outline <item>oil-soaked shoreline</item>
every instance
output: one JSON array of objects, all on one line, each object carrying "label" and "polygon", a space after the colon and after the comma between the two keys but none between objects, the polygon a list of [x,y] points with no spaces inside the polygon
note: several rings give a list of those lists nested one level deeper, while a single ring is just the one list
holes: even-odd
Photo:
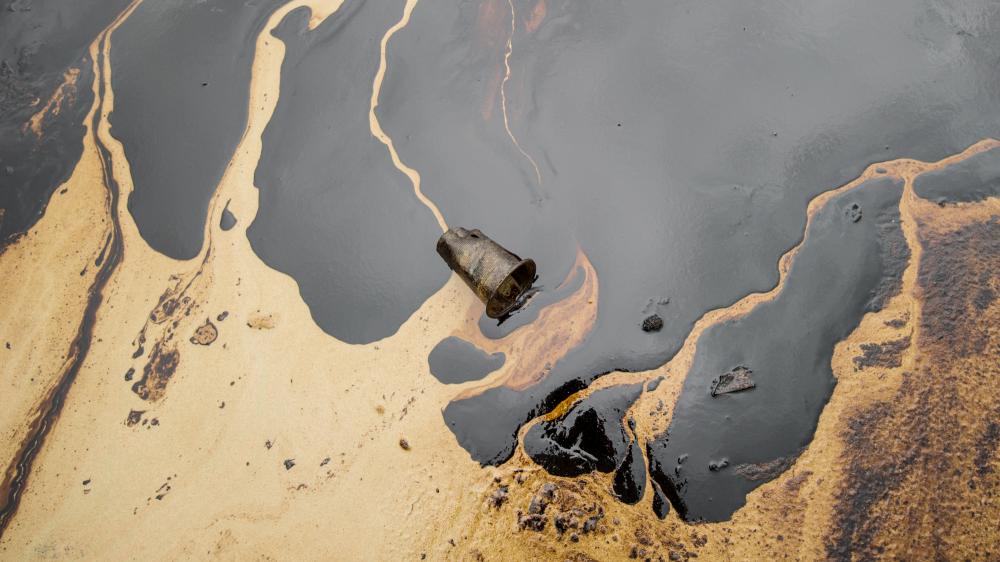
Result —
[{"label": "oil-soaked shoreline", "polygon": [[[871,6],[831,19],[811,9],[793,15],[765,2],[756,6],[648,5],[560,5],[548,2],[545,20],[530,34],[523,22],[537,2],[513,2],[515,25],[509,60],[513,77],[505,83],[508,123],[520,147],[539,164],[542,184],[510,138],[500,115],[501,92],[491,79],[497,69],[504,77],[511,6],[489,0],[478,5],[418,4],[409,26],[392,37],[388,52],[396,57],[389,66],[377,115],[404,160],[421,172],[426,192],[450,223],[472,224],[537,261],[543,285],[562,275],[569,245],[577,241],[593,262],[603,287],[596,326],[585,345],[559,361],[541,384],[521,393],[499,387],[447,406],[445,420],[475,461],[500,465],[513,454],[518,427],[597,378],[613,370],[643,371],[662,365],[676,353],[696,320],[707,312],[776,286],[778,258],[802,240],[806,205],[814,196],[852,181],[868,164],[904,156],[933,161],[997,132],[998,98],[987,95],[971,110],[940,83],[982,84],[992,31],[980,21],[972,35],[959,34],[937,19],[918,17],[913,6]],[[948,66],[924,65],[924,54],[946,47],[967,57]],[[916,87],[936,109],[911,120],[914,107],[902,93]],[[804,21],[824,21],[823,40],[796,42]],[[666,319],[661,332],[647,335],[637,328],[652,311]],[[483,412],[495,423],[487,430],[478,421]],[[854,60],[849,70],[831,61]],[[669,302],[645,311],[648,302]],[[879,51],[877,59],[860,53]],[[891,20],[900,27],[876,23]]]},{"label": "oil-soaked shoreline", "polygon": [[978,202],[988,198],[1000,196],[1000,150],[994,149],[975,155],[964,161],[942,170],[923,174],[914,180],[914,191],[917,196],[933,201],[941,205],[958,202]]},{"label": "oil-soaked shoreline", "polygon": [[[59,418],[66,401],[66,396],[80,372],[93,342],[95,325],[98,312],[105,299],[105,288],[123,258],[122,231],[116,211],[120,195],[120,187],[114,176],[114,167],[111,154],[97,133],[103,114],[106,82],[99,71],[93,79],[99,81],[98,99],[91,118],[89,133],[99,154],[103,184],[107,192],[107,213],[111,226],[111,232],[95,264],[97,270],[93,281],[87,291],[87,305],[80,322],[77,334],[63,358],[62,372],[57,374],[56,383],[40,405],[36,419],[29,420],[30,430],[7,468],[0,486],[0,496],[4,498],[0,508],[0,537],[4,533],[11,519],[17,512],[34,460],[44,445],[47,436]],[[91,63],[94,69],[105,69],[110,30],[127,17],[130,10],[125,10],[94,42],[89,54],[98,56]]]},{"label": "oil-soaked shoreline", "polygon": [[240,0],[204,2],[143,2],[115,32],[111,55],[112,69],[111,78],[116,100],[114,113],[109,117],[113,136],[122,143],[132,171],[134,190],[129,196],[128,208],[144,239],[156,250],[177,260],[193,259],[201,250],[208,205],[246,128],[249,90],[254,42],[272,12],[285,2],[278,0],[264,0],[250,3]]},{"label": "oil-soaked shoreline", "polygon": [[[38,285],[29,265],[82,259],[87,304],[65,318],[80,325],[58,377],[46,379],[38,417],[7,471],[0,542],[11,551],[186,556],[199,552],[271,557],[305,542],[321,552],[328,537],[356,558],[482,558],[501,551],[563,559],[757,556],[850,559],[851,555],[975,559],[1000,549],[981,521],[996,518],[989,491],[999,484],[994,394],[997,281],[995,140],[964,148],[996,134],[998,96],[990,88],[1000,10],[983,2],[960,11],[936,6],[883,5],[832,14],[820,7],[587,5],[485,0],[476,6],[412,2],[405,6],[354,2],[293,11],[280,23],[271,6],[251,6],[225,33],[184,35],[183,18],[158,37],[194,53],[221,39],[214,62],[199,67],[178,56],[164,83],[197,69],[224,69],[222,96],[176,97],[200,122],[184,124],[166,105],[155,120],[95,112],[90,131],[115,123],[116,138],[93,135],[111,223],[79,256],[64,251],[59,229],[86,220],[51,196],[73,166],[86,81],[98,79],[101,100],[120,78],[127,104],[147,110],[162,92],[129,94],[127,85],[156,82],[122,61],[109,81],[87,74],[87,57],[47,71],[37,109],[2,125],[50,134],[34,181],[2,192],[46,201],[59,215],[25,220],[31,202],[9,216],[45,231],[7,239],[11,294]],[[487,325],[430,249],[445,222],[479,227],[512,250],[539,261],[541,294],[503,326]],[[181,354],[156,398],[128,392],[150,321],[150,344]],[[461,340],[506,360],[445,375],[427,362],[436,344]],[[21,333],[55,346],[57,332],[21,330],[12,318],[4,352],[21,365],[32,359]],[[144,540],[78,530],[95,513]],[[0,369],[11,405],[31,396],[25,376]],[[189,23],[208,25],[219,5],[184,7]],[[419,537],[364,534],[392,525],[420,530]],[[154,24],[137,17],[132,41],[141,42]],[[654,312],[665,320],[661,330],[643,331],[643,320]],[[164,259],[205,255],[200,266]],[[383,38],[386,74],[381,83],[378,39]],[[191,157],[188,180],[171,168]],[[601,399],[618,392],[622,400],[602,410]],[[239,103],[249,76],[251,107]],[[116,199],[135,185],[131,206]],[[190,299],[158,317],[170,300]]]},{"label": "oil-soaked shoreline", "polygon": [[[5,5],[0,17],[0,210],[0,250],[14,238],[30,229],[42,215],[49,199],[60,185],[68,179],[80,158],[86,125],[84,120],[94,100],[90,85],[93,81],[92,64],[87,58],[87,49],[96,36],[110,24],[129,3],[124,0],[95,1],[85,0],[67,5],[59,1],[39,0],[34,2],[15,2]],[[53,99],[72,71],[79,72],[59,99]],[[37,131],[28,124],[37,115]],[[48,105],[48,111],[38,112]]]},{"label": "oil-soaked shoreline", "polygon": [[[878,295],[879,286],[900,278],[910,256],[900,228],[898,205],[904,183],[889,178],[870,180],[831,199],[813,219],[805,241],[789,271],[786,285],[773,301],[761,304],[741,319],[712,326],[701,335],[692,367],[687,376],[669,427],[650,446],[651,473],[663,490],[676,489],[675,509],[687,520],[725,521],[745,503],[746,494],[766,481],[746,479],[737,468],[742,465],[763,465],[782,458],[795,457],[798,450],[809,445],[819,416],[837,384],[830,367],[835,345],[854,331],[865,314],[877,309],[876,298],[889,299],[895,294]],[[754,387],[729,394],[713,394],[719,378],[739,366],[747,366]],[[863,214],[855,220],[850,210],[856,204]],[[893,247],[901,256],[882,251]]]},{"label": "oil-soaked shoreline", "polygon": [[262,137],[263,151],[253,181],[260,191],[260,209],[246,233],[256,253],[271,267],[295,277],[318,325],[337,339],[351,343],[368,343],[388,337],[431,295],[447,282],[450,272],[433,249],[440,232],[434,216],[413,194],[409,179],[394,166],[384,145],[372,135],[368,115],[373,81],[379,64],[379,37],[399,19],[399,13],[381,2],[349,1],[315,30],[308,30],[309,11],[302,9],[290,13],[272,35],[286,45],[281,91],[295,94],[280,97],[274,115]]}]

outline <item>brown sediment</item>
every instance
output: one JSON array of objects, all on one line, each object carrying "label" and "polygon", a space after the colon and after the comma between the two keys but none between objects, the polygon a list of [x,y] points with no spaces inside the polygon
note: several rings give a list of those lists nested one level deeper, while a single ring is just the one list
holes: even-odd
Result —
[{"label": "brown sediment", "polygon": [[380,65],[374,80],[369,117],[371,131],[373,135],[386,145],[390,152],[393,164],[409,178],[413,185],[415,194],[419,200],[433,212],[442,230],[447,231],[448,227],[442,215],[434,203],[423,194],[420,187],[420,177],[418,172],[402,163],[395,149],[391,138],[383,132],[375,114],[375,109],[378,105],[378,98],[387,67],[386,58],[386,48],[389,38],[397,31],[406,26],[409,21],[410,15],[418,0],[407,0],[404,9],[402,19],[395,25],[389,29],[383,37],[381,43]]},{"label": "brown sediment", "polygon": [[754,464],[742,464],[735,467],[735,472],[742,477],[750,481],[769,481],[775,479],[790,468],[805,449],[804,448],[799,450],[796,454],[786,457],[782,457],[766,463]]},{"label": "brown sediment", "polygon": [[157,342],[151,351],[149,361],[143,369],[143,377],[132,386],[132,391],[143,400],[153,402],[160,400],[165,394],[167,384],[177,368],[180,358],[176,343],[171,349],[165,349],[165,342]]},{"label": "brown sediment", "polygon": [[901,366],[902,362],[902,353],[911,346],[911,342],[909,337],[898,339],[880,343],[871,343],[861,344],[860,347],[863,354],[852,359],[857,369],[862,369],[866,367],[879,367],[892,368]]},{"label": "brown sediment", "polygon": [[838,560],[870,560],[886,558],[984,559],[1000,550],[1000,538],[981,524],[1000,515],[993,497],[1000,481],[993,473],[996,431],[995,419],[1000,410],[994,380],[1000,373],[997,359],[1000,343],[994,330],[1000,314],[991,297],[1000,280],[994,265],[1000,254],[1000,199],[944,207],[916,197],[911,188],[915,175],[945,167],[914,165],[909,169],[905,206],[910,223],[909,241],[920,263],[909,272],[917,330],[913,343],[915,358],[907,367],[893,395],[861,406],[842,419],[844,476],[834,507],[833,520],[826,544],[827,557]]},{"label": "brown sediment", "polygon": [[538,28],[546,16],[547,10],[546,5],[544,0],[539,0],[530,14],[530,19],[524,19],[526,35],[529,35]]},{"label": "brown sediment", "polygon": [[142,414],[144,414],[146,410],[131,410],[126,418],[125,423],[126,427],[133,427],[139,424],[142,418]]},{"label": "brown sediment", "polygon": [[25,123],[22,128],[22,132],[26,132],[30,128],[40,138],[42,134],[42,119],[47,115],[57,116],[59,113],[64,100],[68,105],[73,103],[76,90],[76,82],[80,73],[80,69],[76,68],[70,68],[63,75],[63,81],[44,106]]}]

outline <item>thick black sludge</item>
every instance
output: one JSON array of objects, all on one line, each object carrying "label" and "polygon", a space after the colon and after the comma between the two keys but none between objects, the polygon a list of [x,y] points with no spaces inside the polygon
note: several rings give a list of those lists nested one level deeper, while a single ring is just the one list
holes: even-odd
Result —
[{"label": "thick black sludge", "polygon": [[[885,266],[898,263],[900,256],[884,255],[882,240],[900,232],[898,207],[903,182],[885,178],[869,181],[831,199],[815,217],[805,243],[796,256],[783,289],[773,301],[760,304],[741,319],[711,326],[700,337],[695,356],[667,431],[649,445],[653,477],[663,490],[676,490],[675,509],[687,520],[723,521],[745,504],[745,495],[768,480],[742,477],[734,468],[747,464],[764,464],[783,457],[796,456],[800,448],[809,445],[821,412],[836,386],[830,363],[835,345],[847,337],[872,308],[877,290],[887,275],[902,274],[903,268]],[[718,379],[742,364],[752,371],[753,388],[712,396]],[[855,203],[863,209],[863,217],[855,223],[849,211]]]},{"label": "thick black sludge", "polygon": [[[778,258],[802,240],[808,202],[821,193],[849,183],[872,163],[906,157],[933,162],[1000,133],[1000,92],[993,87],[995,46],[1000,40],[1000,7],[984,1],[969,7],[977,17],[956,22],[948,9],[899,2],[867,5],[831,16],[819,4],[791,12],[779,2],[583,3],[546,2],[546,17],[530,34],[525,22],[538,4],[530,0],[508,1],[484,0],[477,2],[420,2],[407,25],[387,45],[388,68],[376,114],[404,161],[421,173],[424,191],[450,223],[475,225],[539,264],[540,285],[554,286],[579,243],[601,279],[598,319],[585,344],[557,362],[543,383],[519,393],[501,388],[448,405],[443,418],[475,461],[496,465],[510,458],[519,426],[559,403],[558,398],[617,368],[635,371],[658,367],[675,355],[699,316],[776,286]],[[641,332],[642,320],[655,312],[665,321],[659,332]],[[662,297],[669,303],[644,308]]]},{"label": "thick black sludge", "polygon": [[201,251],[208,204],[246,128],[250,80],[256,40],[266,21],[283,0],[213,0],[209,2],[143,2],[114,33],[111,41],[112,85],[116,102],[110,118],[112,135],[122,143],[135,187],[128,200],[129,210],[144,240],[154,249],[175,259],[191,259]]},{"label": "thick black sludge", "polygon": [[572,478],[595,470],[606,473],[614,471],[621,465],[629,449],[630,437],[624,426],[623,415],[642,393],[642,385],[613,387],[597,390],[568,410],[566,414],[554,420],[540,422],[529,429],[524,438],[524,451],[537,463],[553,475]]},{"label": "thick black sludge", "polygon": [[395,3],[349,0],[312,32],[306,28],[310,13],[308,9],[293,10],[272,34],[287,45],[281,80],[281,94],[273,117],[263,134],[263,151],[254,180],[260,191],[260,208],[247,233],[254,250],[266,264],[295,278],[317,324],[332,336],[349,343],[367,343],[390,336],[429,297],[445,283],[451,273],[434,250],[441,232],[432,212],[417,199],[409,179],[393,166],[388,149],[371,134],[368,115],[373,81],[379,65],[380,37],[402,16]]},{"label": "thick black sludge", "polygon": [[646,485],[646,468],[641,446],[633,440],[622,463],[616,472],[613,481],[613,492],[620,501],[632,506],[642,500]]},{"label": "thick black sludge", "polygon": [[919,175],[913,181],[914,193],[919,197],[944,204],[951,202],[978,202],[990,197],[1000,196],[1000,148],[993,148],[940,170]]},{"label": "thick black sludge", "polygon": [[[11,237],[28,230],[40,219],[49,200],[57,188],[69,178],[82,153],[82,140],[86,130],[84,119],[93,102],[93,70],[87,49],[94,40],[129,4],[127,0],[63,2],[56,0],[5,3],[0,11],[0,253]],[[47,114],[42,121],[40,138],[25,124],[44,107],[65,81],[65,74],[72,69],[79,72],[75,85],[58,105],[59,115]]]},{"label": "thick black sludge", "polygon": [[506,361],[504,353],[488,354],[469,342],[456,337],[448,337],[439,342],[428,356],[428,363],[431,374],[441,382],[447,384],[457,384],[481,379],[490,373],[500,369]]}]

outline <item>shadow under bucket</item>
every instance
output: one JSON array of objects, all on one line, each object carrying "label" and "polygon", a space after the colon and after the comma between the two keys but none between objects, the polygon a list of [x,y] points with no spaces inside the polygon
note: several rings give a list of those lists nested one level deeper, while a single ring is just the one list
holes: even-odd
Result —
[{"label": "shadow under bucket", "polygon": [[437,251],[452,270],[456,272],[486,306],[486,313],[488,317],[496,319],[511,311],[518,301],[518,297],[530,288],[535,278],[536,268],[535,262],[530,259],[523,260],[516,255],[508,251],[476,229],[470,231],[463,228],[452,228],[443,234],[437,242]]}]

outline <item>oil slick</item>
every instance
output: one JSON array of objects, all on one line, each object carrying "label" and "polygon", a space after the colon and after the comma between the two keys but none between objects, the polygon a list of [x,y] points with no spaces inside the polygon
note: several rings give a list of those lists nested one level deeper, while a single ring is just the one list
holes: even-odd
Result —
[{"label": "oil slick", "polygon": [[[512,41],[516,30],[514,8],[512,0],[507,0],[511,10],[511,32],[507,39],[506,52],[504,56],[504,64],[506,69],[506,73],[501,83],[500,87],[504,124],[508,134],[518,151],[530,161],[536,172],[536,177],[540,188],[541,186],[541,177],[536,163],[520,146],[510,129],[507,115],[506,104],[506,97],[504,88],[511,75],[510,63],[509,61],[510,57],[513,52],[513,46]],[[544,4],[540,4],[544,8]]]},{"label": "oil slick", "polygon": [[[700,316],[669,363],[648,371],[588,373],[562,380],[553,372],[584,353],[615,296],[615,278],[582,240],[559,300],[534,302],[501,333],[488,334],[479,325],[482,307],[454,277],[425,301],[388,337],[356,346],[331,337],[318,326],[294,279],[264,265],[245,235],[260,209],[254,174],[263,153],[262,135],[278,104],[286,44],[271,34],[293,10],[310,8],[304,28],[317,29],[342,6],[335,1],[287,4],[268,17],[256,39],[246,129],[207,206],[203,244],[193,259],[178,262],[153,250],[142,237],[125,204],[133,182],[123,146],[109,133],[114,104],[108,57],[115,23],[92,44],[77,84],[92,71],[94,96],[80,159],[62,194],[52,196],[37,224],[0,254],[4,283],[1,371],[4,478],[0,498],[0,551],[13,558],[43,557],[56,550],[101,558],[246,558],[451,559],[543,559],[828,558],[875,557],[977,559],[1000,548],[1000,538],[983,522],[1000,516],[987,492],[1000,484],[995,417],[1000,409],[992,389],[998,344],[990,328],[1000,319],[995,268],[1000,202],[990,194],[944,204],[918,197],[914,187],[923,174],[937,174],[955,186],[978,174],[991,186],[991,173],[960,166],[999,145],[991,139],[935,164],[896,159],[871,165],[855,180],[808,203],[804,239],[778,261],[776,286]],[[709,386],[698,375],[706,334],[743,322],[794,291],[793,266],[805,263],[828,210],[860,202],[863,218],[848,229],[879,219],[878,205],[859,198],[873,186],[900,187],[897,221],[886,211],[885,236],[870,253],[893,254],[900,231],[908,251],[867,296],[865,312],[827,359],[836,384],[806,443],[765,459],[741,459],[719,450],[666,457],[654,450],[658,439],[682,415],[685,384],[720,404],[761,396],[772,375],[747,363],[756,387],[712,398]],[[657,474],[681,468],[755,483],[725,522],[688,525],[676,507],[691,503]],[[480,379],[442,385],[426,363],[435,344],[452,336],[505,359],[503,366]],[[512,420],[496,420],[502,452],[481,463],[467,446],[496,395],[525,401],[507,404]],[[601,457],[589,445],[566,455],[603,396],[621,397],[601,420],[613,438]],[[546,454],[578,463],[558,477],[545,471]],[[391,149],[374,128],[379,86],[374,85],[369,113],[372,135]],[[678,298],[660,310],[668,330]],[[93,532],[93,520],[130,533]],[[410,1],[396,30],[403,29],[416,2]],[[524,28],[538,38],[546,27],[529,28],[540,1]],[[387,32],[381,41],[381,73],[386,67]],[[660,337],[642,332],[636,317],[635,338]],[[241,219],[223,228],[226,211]],[[457,416],[459,404],[476,406]]]},{"label": "oil slick", "polygon": [[422,192],[420,188],[420,174],[415,170],[402,164],[391,139],[383,132],[375,114],[382,82],[387,68],[386,55],[386,49],[388,41],[395,32],[406,26],[409,21],[410,15],[418,0],[407,0],[404,9],[402,19],[386,32],[381,41],[381,51],[379,68],[374,80],[372,91],[369,119],[372,135],[379,139],[389,149],[394,165],[408,177],[412,183],[414,192],[417,198],[432,211],[442,231],[447,231],[448,227],[440,211]]},{"label": "oil slick", "polygon": [[76,82],[80,74],[80,69],[75,68],[71,68],[64,73],[62,82],[43,107],[24,124],[21,132],[25,132],[30,128],[38,138],[42,136],[42,120],[47,116],[58,116],[63,103],[70,105],[74,104],[74,98],[76,91]]},{"label": "oil slick", "polygon": [[[613,479],[598,472],[549,475],[534,473],[531,458],[519,452],[501,468],[497,486],[504,486],[511,509],[526,511],[534,493],[544,481],[570,493],[569,498],[534,522],[543,529],[522,542],[526,555],[571,557],[580,552],[600,558],[621,559],[655,555],[717,557],[769,556],[850,560],[855,556],[917,558],[931,552],[946,558],[974,557],[999,547],[994,533],[976,524],[974,518],[996,516],[999,508],[981,495],[998,484],[997,431],[991,419],[999,405],[984,389],[996,368],[997,343],[987,328],[998,309],[993,296],[1000,280],[987,264],[994,258],[999,199],[943,206],[914,195],[913,186],[922,173],[942,172],[1000,144],[989,139],[935,164],[902,159],[871,166],[857,181],[814,200],[809,220],[823,205],[872,179],[891,177],[903,184],[898,223],[904,232],[908,258],[895,287],[878,307],[869,307],[859,325],[835,347],[830,362],[837,385],[807,446],[767,463],[753,464],[714,460],[716,471],[733,470],[756,488],[727,521],[686,527],[674,506],[685,506],[673,487],[665,488],[654,478],[652,490],[632,509],[612,499]],[[772,293],[751,296],[740,306],[714,312],[689,336],[685,349],[672,362],[652,372],[608,374],[520,433],[527,449],[540,425],[552,427],[584,404],[583,397],[638,380],[663,380],[642,395],[624,417],[637,418],[636,436],[651,443],[669,422],[696,349],[691,347],[710,326],[727,324],[780,297],[791,262],[803,258],[792,251],[782,261],[782,281]],[[596,541],[580,535],[579,542],[560,540],[560,533],[548,531],[545,523],[593,504],[604,515]],[[647,454],[653,474],[693,462],[687,453],[668,462],[651,449]],[[891,358],[865,362],[866,350],[893,341]],[[500,545],[484,534],[474,546],[487,553]],[[940,487],[940,462],[948,463],[947,474],[956,475]],[[890,522],[899,516],[908,522],[904,529]],[[488,522],[469,522],[482,531]],[[932,520],[922,516],[932,510],[938,514]],[[952,534],[933,534],[936,528]]]}]

